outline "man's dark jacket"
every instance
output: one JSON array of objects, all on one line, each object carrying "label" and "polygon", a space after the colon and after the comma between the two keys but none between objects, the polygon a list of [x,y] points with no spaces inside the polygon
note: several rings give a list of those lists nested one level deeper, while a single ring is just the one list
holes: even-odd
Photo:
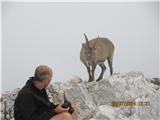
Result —
[{"label": "man's dark jacket", "polygon": [[48,120],[55,115],[56,115],[56,112],[54,112],[54,108],[55,109],[57,105],[55,105],[49,101],[49,99],[47,93],[45,89],[40,90],[34,86],[33,80],[34,78],[32,77],[27,81],[25,86],[21,89],[15,101],[14,108],[14,114],[15,120]]}]

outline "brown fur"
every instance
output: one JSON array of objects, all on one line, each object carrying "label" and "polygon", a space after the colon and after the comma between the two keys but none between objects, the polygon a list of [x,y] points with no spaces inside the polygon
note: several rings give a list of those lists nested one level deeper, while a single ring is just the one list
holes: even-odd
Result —
[{"label": "brown fur", "polygon": [[[94,79],[94,72],[97,65],[100,65],[101,69],[102,67],[102,72],[97,80],[97,81],[101,79],[102,79],[104,72],[106,68],[104,63],[107,59],[110,69],[110,73],[112,76],[113,70],[112,66],[114,50],[114,46],[113,44],[109,39],[100,37],[95,38],[89,41],[88,40],[88,39],[85,35],[86,39],[86,43],[83,44],[80,52],[80,59],[82,62],[87,68],[89,76],[89,81],[93,81]],[[91,71],[90,67],[91,65],[92,69]],[[92,71],[92,75],[91,73]]]}]

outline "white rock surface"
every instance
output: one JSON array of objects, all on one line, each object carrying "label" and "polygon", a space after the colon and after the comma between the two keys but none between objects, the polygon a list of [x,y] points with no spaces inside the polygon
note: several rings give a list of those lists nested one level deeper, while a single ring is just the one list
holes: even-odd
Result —
[{"label": "white rock surface", "polygon": [[[65,90],[65,92],[68,100],[72,101],[75,97],[78,106],[80,110],[79,120],[160,120],[160,86],[154,84],[150,82],[152,79],[144,77],[143,73],[139,72],[131,72],[127,73],[122,74],[118,73],[112,76],[102,80],[98,82],[82,82],[81,78],[74,76],[66,83],[57,83],[50,85],[47,89],[48,94],[51,101],[54,101],[55,104],[63,102],[63,95]],[[1,120],[14,120],[13,113],[13,108],[14,100],[19,90],[18,88],[13,91],[4,93],[1,98]],[[148,106],[126,106],[112,107],[112,101],[119,101],[148,102],[151,104]]]}]

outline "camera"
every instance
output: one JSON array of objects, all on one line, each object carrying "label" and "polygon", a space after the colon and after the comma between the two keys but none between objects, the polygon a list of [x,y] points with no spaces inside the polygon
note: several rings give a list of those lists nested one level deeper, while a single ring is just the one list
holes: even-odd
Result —
[{"label": "camera", "polygon": [[68,111],[71,115],[74,111],[74,109],[71,105],[71,102],[65,99],[63,104],[62,107],[63,108],[69,108]]}]

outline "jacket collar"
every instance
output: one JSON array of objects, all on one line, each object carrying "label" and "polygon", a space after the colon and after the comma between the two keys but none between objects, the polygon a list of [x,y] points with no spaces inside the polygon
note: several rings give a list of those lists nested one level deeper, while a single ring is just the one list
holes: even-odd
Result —
[{"label": "jacket collar", "polygon": [[44,90],[44,89],[41,90],[36,87],[33,82],[34,78],[35,77],[30,77],[30,79],[26,82],[26,86],[29,87],[30,87],[36,92],[40,92]]}]

